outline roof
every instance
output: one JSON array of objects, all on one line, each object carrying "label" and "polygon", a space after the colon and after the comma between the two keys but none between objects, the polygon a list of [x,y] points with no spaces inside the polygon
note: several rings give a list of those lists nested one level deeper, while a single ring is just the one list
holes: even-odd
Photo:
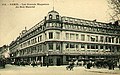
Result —
[{"label": "roof", "polygon": [[59,14],[57,11],[53,10],[47,13],[58,13]]}]

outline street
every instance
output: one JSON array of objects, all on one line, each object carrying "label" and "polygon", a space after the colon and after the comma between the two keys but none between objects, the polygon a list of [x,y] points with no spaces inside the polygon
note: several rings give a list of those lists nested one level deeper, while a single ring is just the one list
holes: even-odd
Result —
[{"label": "street", "polygon": [[[66,70],[66,66],[50,66],[47,68],[46,66],[42,67],[38,66],[39,67],[25,66],[26,67],[22,66],[18,66],[10,65],[6,65],[6,68],[4,69],[0,69],[0,75],[102,75],[100,74],[105,75],[120,75],[120,70],[116,69],[115,70],[111,70],[109,71],[108,69],[94,69],[96,68],[92,69],[94,68],[90,69],[87,69],[83,67],[75,67],[73,71],[72,70],[70,71],[71,70]],[[104,72],[102,71],[104,70]]]}]

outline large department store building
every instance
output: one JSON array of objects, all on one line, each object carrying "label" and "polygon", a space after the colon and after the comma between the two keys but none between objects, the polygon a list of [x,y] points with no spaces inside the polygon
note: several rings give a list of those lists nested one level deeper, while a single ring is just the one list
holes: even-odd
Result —
[{"label": "large department store building", "polygon": [[20,34],[21,35],[17,37],[15,41],[12,41],[9,48],[11,53],[10,55],[12,61],[19,61],[24,60],[29,62],[38,60],[42,62],[43,62],[44,65],[47,61],[49,64],[50,65],[59,65],[68,64],[69,61],[73,59],[76,60],[80,61],[78,62],[84,61],[82,62],[101,60],[115,60],[119,62],[120,60],[120,25],[118,22],[120,21],[116,21],[113,25],[112,23],[108,23],[96,22],[96,20],[92,21],[70,17],[58,15],[60,14],[54,10],[53,10],[49,12],[48,13],[46,17],[45,15],[45,18],[34,26],[28,30],[27,29],[23,30]]}]

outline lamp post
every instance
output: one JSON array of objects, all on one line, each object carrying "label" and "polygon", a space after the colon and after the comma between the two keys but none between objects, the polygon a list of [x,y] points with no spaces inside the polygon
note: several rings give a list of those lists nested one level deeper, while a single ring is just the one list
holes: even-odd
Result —
[{"label": "lamp post", "polygon": [[48,53],[46,54],[47,60],[47,65],[46,63],[47,67],[49,66],[49,62],[48,59],[49,61],[48,57]]}]

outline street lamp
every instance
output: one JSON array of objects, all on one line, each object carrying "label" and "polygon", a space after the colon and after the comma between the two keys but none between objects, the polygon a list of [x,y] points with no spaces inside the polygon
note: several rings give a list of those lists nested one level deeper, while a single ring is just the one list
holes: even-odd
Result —
[{"label": "street lamp", "polygon": [[46,54],[47,60],[47,64],[46,64],[48,68],[49,64],[48,57],[48,53]]}]

